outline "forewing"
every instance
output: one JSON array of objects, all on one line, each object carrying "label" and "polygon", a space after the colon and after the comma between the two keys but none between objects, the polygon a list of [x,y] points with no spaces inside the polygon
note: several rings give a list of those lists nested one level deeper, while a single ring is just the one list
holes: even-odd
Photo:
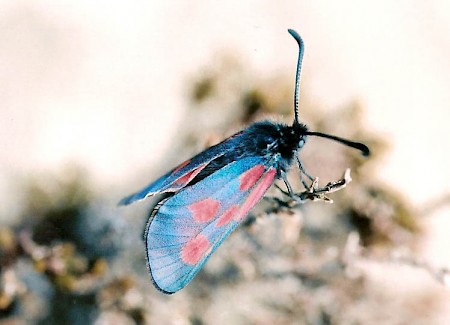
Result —
[{"label": "forewing", "polygon": [[157,288],[166,293],[174,293],[187,285],[201,268],[212,253],[237,226],[250,209],[257,203],[274,181],[277,170],[261,157],[249,157],[241,159],[226,166],[199,182],[178,192],[173,196],[162,201],[154,211],[147,226],[146,237],[147,258],[150,271],[153,281]]},{"label": "forewing", "polygon": [[224,155],[232,154],[236,143],[239,143],[239,138],[242,134],[242,131],[226,139],[220,143],[205,150],[192,158],[187,160],[155,181],[139,191],[129,196],[122,199],[119,203],[119,205],[126,205],[153,195],[169,192],[176,192],[183,188],[203,170],[212,161]]}]

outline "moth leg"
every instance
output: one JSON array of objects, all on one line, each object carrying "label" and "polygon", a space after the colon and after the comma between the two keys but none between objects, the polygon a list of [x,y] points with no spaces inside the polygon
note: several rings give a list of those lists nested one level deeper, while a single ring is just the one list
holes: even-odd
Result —
[{"label": "moth leg", "polygon": [[281,171],[281,177],[283,181],[284,182],[287,189],[287,194],[285,191],[281,191],[285,194],[286,194],[292,198],[296,197],[295,196],[295,194],[293,190],[291,185],[290,184],[287,179],[286,173],[283,171]]},{"label": "moth leg", "polygon": [[269,197],[266,196],[262,198],[264,199],[272,204],[273,205],[265,210],[265,214],[277,213],[281,211],[283,209],[289,209],[297,205],[299,198],[294,192],[293,196],[291,196],[288,192],[281,188],[278,184],[273,185],[284,195],[285,195],[291,199],[286,200],[271,196]]},{"label": "moth leg", "polygon": [[274,186],[283,194],[287,196],[290,196],[289,192],[286,191],[282,189],[279,185],[275,184]]},{"label": "moth leg", "polygon": [[[293,190],[291,185],[290,184],[287,179],[286,173],[283,170],[281,173],[281,178],[285,184],[287,191],[286,191],[279,186],[278,184],[274,184],[275,187],[283,194],[293,199],[297,198],[296,197],[296,195]],[[278,204],[285,203],[285,202],[275,197],[269,197],[265,196],[264,198],[265,200],[274,202]]]},{"label": "moth leg", "polygon": [[316,180],[308,173],[307,173],[302,164],[297,154],[296,157],[296,158],[298,166],[300,171],[299,176],[300,174],[300,179],[302,183],[306,190],[307,189],[311,187],[306,183],[306,182],[303,177],[303,174],[307,176],[311,182],[314,182]]}]

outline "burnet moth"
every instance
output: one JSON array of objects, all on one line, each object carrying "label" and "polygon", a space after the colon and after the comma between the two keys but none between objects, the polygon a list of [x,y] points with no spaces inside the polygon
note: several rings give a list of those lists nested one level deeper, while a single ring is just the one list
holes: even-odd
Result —
[{"label": "burnet moth", "polygon": [[126,205],[153,195],[166,193],[166,197],[159,202],[153,210],[146,227],[145,238],[147,261],[152,280],[157,289],[167,294],[175,293],[186,286],[194,277],[217,248],[241,222],[252,208],[257,204],[276,179],[281,179],[286,184],[288,195],[295,196],[285,174],[295,161],[302,174],[313,180],[303,168],[297,154],[304,145],[308,136],[316,136],[330,139],[360,150],[365,157],[369,155],[369,148],[362,144],[324,133],[308,131],[307,127],[299,122],[298,113],[299,87],[300,75],[304,46],[302,39],[293,29],[287,30],[298,43],[299,50],[296,75],[294,101],[294,120],[292,126],[268,121],[256,122],[218,144],[211,147],[184,162],[143,189],[121,200],[119,205]]}]

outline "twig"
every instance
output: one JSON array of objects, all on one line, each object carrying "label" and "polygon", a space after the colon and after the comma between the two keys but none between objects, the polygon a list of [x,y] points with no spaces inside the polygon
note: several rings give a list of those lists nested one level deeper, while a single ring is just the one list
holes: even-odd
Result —
[{"label": "twig", "polygon": [[352,180],[350,174],[350,170],[351,169],[347,168],[344,173],[342,179],[332,182],[330,182],[323,187],[319,187],[319,179],[320,178],[316,177],[309,187],[305,191],[294,194],[291,198],[288,193],[277,186],[278,189],[284,194],[290,198],[287,202],[277,199],[282,202],[288,207],[293,207],[299,204],[302,204],[309,200],[314,201],[322,201],[330,203],[333,203],[333,200],[328,197],[327,194],[333,193],[346,187]]}]

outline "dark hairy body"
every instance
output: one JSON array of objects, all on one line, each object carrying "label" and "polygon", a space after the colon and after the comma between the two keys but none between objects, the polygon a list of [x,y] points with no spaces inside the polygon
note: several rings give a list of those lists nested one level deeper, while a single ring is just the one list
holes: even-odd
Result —
[{"label": "dark hairy body", "polygon": [[261,157],[261,156],[275,159],[275,166],[277,170],[277,178],[281,178],[281,173],[287,172],[297,152],[305,144],[307,128],[304,124],[299,124],[290,126],[280,123],[275,123],[268,121],[261,121],[253,124],[225,140],[216,146],[222,147],[224,145],[231,150],[224,150],[224,154],[216,158],[209,163],[188,185],[192,185],[202,180],[223,167],[242,158],[254,156]]}]

